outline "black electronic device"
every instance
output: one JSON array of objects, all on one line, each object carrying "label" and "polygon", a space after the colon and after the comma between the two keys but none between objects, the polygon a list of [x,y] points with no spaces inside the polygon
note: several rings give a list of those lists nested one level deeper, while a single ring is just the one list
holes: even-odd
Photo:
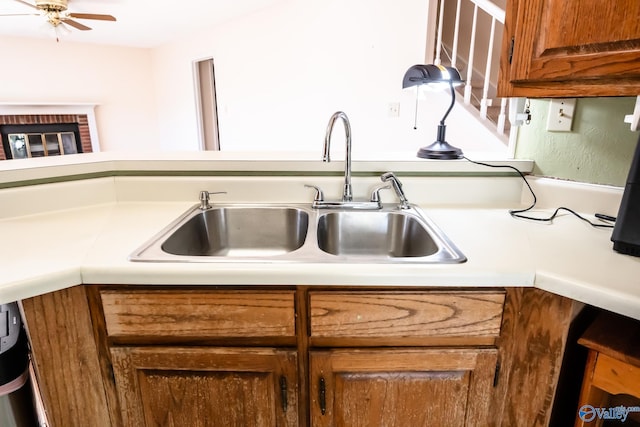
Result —
[{"label": "black electronic device", "polygon": [[614,243],[612,248],[617,252],[634,256],[640,257],[640,137],[639,139],[631,165],[624,192],[611,239]]}]

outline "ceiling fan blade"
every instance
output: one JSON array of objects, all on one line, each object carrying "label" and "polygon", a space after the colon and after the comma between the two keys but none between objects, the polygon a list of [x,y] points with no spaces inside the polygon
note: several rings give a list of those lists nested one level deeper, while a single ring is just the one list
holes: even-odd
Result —
[{"label": "ceiling fan blade", "polygon": [[60,20],[62,21],[62,22],[79,30],[85,31],[87,30],[91,30],[91,28],[73,20],[65,18]]},{"label": "ceiling fan blade", "polygon": [[35,9],[37,9],[37,7],[35,5],[22,0],[14,0],[25,5],[31,7]]},{"label": "ceiling fan blade", "polygon": [[40,14],[34,13],[20,13],[16,14],[0,14],[0,16],[40,16]]},{"label": "ceiling fan blade", "polygon": [[68,16],[72,18],[83,19],[99,20],[108,21],[116,21],[116,18],[111,15],[98,14],[78,13],[69,13]]}]

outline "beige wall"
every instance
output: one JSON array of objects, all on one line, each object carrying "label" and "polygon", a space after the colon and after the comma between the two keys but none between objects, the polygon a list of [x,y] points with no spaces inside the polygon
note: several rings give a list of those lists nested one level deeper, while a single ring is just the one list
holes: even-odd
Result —
[{"label": "beige wall", "polygon": [[[383,0],[328,0],[320,2],[287,1],[212,29],[158,48],[154,52],[154,69],[163,148],[171,149],[181,144],[196,145],[195,108],[191,62],[198,58],[214,58],[219,116],[220,143],[223,150],[294,150],[320,152],[327,122],[332,113],[339,110],[346,112],[351,121],[354,158],[390,151],[403,152],[412,157],[420,147],[435,141],[438,122],[449,104],[450,96],[445,93],[431,93],[419,99],[418,130],[413,130],[416,100],[414,92],[402,90],[402,79],[409,66],[424,62],[427,33],[428,0],[405,0],[398,2]],[[447,139],[467,151],[505,151],[505,147],[480,123],[460,106],[453,110],[448,123],[465,123],[447,128]],[[389,103],[400,103],[400,117],[389,117]],[[337,145],[333,150],[344,150],[343,138],[336,137]]]},{"label": "beige wall", "polygon": [[0,103],[40,104],[79,103],[94,103],[98,105],[95,111],[101,150],[135,150],[155,148],[158,138],[151,50],[145,49],[83,44],[61,41],[4,37],[0,39],[0,50],[5,58],[12,58],[9,66],[7,60],[0,69]]},{"label": "beige wall", "polygon": [[[401,84],[404,73],[410,66],[424,61],[428,0],[408,0],[401,2],[358,0],[348,1],[329,0],[320,2],[285,1],[256,13],[240,17],[228,23],[160,47],[154,51],[154,69],[158,70],[156,91],[163,135],[173,135],[162,140],[165,148],[174,148],[183,136],[192,141],[196,137],[192,63],[195,59],[212,57],[214,61],[219,117],[220,144],[223,150],[284,150],[321,151],[325,128],[332,113],[341,109],[350,117],[354,140],[354,155],[368,149],[377,150],[398,148],[399,133],[407,135],[412,127],[412,104],[401,105],[401,118],[389,118],[387,111],[390,102],[404,102]],[[342,143],[333,150],[345,150]]]},{"label": "beige wall", "polygon": [[[437,125],[449,102],[446,94],[428,94],[419,100],[417,131],[413,129],[416,101],[413,92],[401,90],[402,76],[411,65],[424,62],[427,33],[427,13],[432,0],[406,0],[400,3],[381,0],[327,0],[322,2],[282,1],[262,10],[236,18],[205,31],[180,37],[172,43],[152,49],[141,49],[18,38],[0,38],[0,51],[11,57],[20,58],[13,67],[0,67],[0,102],[35,103],[95,103],[100,143],[103,150],[199,150],[193,67],[193,61],[212,57],[215,63],[221,146],[223,150],[293,150],[320,152],[329,115],[338,110],[344,110],[352,121],[354,157],[391,151],[413,156],[419,147],[429,144],[435,140]],[[447,136],[449,141],[467,151],[506,151],[488,130],[461,107],[456,107],[449,118]],[[391,117],[388,112],[391,103],[400,103],[400,117]],[[344,151],[342,140],[333,151]]]}]

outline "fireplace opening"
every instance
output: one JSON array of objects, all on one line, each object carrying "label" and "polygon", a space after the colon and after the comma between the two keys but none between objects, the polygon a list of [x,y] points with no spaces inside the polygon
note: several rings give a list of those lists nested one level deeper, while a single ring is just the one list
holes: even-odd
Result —
[{"label": "fireplace opening", "polygon": [[53,124],[20,124],[0,125],[0,132],[5,155],[7,159],[12,159],[40,157],[82,153],[83,149],[80,135],[78,123],[55,123]]}]

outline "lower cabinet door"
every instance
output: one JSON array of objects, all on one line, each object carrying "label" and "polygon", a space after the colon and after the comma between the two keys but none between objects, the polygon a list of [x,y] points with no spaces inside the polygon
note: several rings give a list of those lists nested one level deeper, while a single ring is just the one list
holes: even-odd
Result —
[{"label": "lower cabinet door", "polygon": [[311,417],[313,426],[347,426],[351,427],[394,426],[483,426],[489,424],[488,408],[497,361],[497,350],[493,349],[342,349],[322,351],[311,351],[310,356],[310,383]]},{"label": "lower cabinet door", "polygon": [[150,426],[225,426],[295,426],[298,422],[298,397],[297,356],[295,351],[263,348],[155,347],[112,347],[111,352],[117,391],[124,425],[133,427]]}]

